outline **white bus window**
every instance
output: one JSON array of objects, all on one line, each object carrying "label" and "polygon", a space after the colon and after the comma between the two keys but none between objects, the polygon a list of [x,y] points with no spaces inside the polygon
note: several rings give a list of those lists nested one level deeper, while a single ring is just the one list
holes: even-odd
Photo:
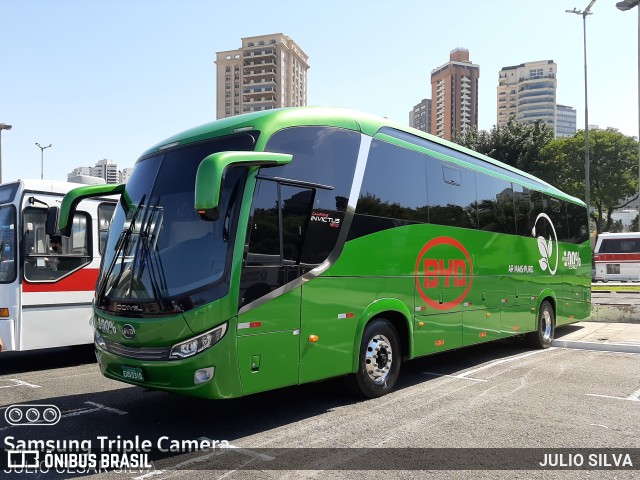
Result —
[{"label": "white bus window", "polygon": [[98,222],[99,244],[99,250],[100,254],[103,254],[105,249],[108,233],[115,208],[116,204],[103,203],[98,206]]},{"label": "white bus window", "polygon": [[90,222],[88,215],[79,212],[74,215],[70,237],[52,236],[47,235],[45,229],[46,216],[47,212],[43,209],[27,208],[24,212],[24,235],[23,240],[25,248],[24,269],[24,278],[29,281],[56,281],[90,262],[91,258],[89,248],[89,237],[88,226]]}]

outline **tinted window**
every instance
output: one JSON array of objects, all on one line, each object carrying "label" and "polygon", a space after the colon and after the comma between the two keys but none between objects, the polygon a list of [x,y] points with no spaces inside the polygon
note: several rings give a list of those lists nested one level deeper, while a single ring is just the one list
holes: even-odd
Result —
[{"label": "tinted window", "polygon": [[261,169],[260,175],[264,177],[290,179],[331,187],[317,189],[313,207],[335,211],[345,211],[347,206],[343,199],[349,198],[360,142],[360,135],[355,132],[336,128],[320,127],[295,127],[276,132],[266,144],[266,151],[272,152],[293,154],[293,161],[288,165]]},{"label": "tinted window", "polygon": [[532,224],[535,217],[532,218],[533,212],[533,207],[531,195],[532,191],[529,189],[513,183],[513,196],[515,212],[516,232],[518,235],[527,237],[532,235]]},{"label": "tinted window", "polygon": [[470,170],[440,161],[431,157],[427,157],[427,182],[429,213],[429,222],[434,224],[445,225],[467,228],[477,228],[475,174]]},{"label": "tinted window", "polygon": [[568,226],[569,230],[568,241],[574,243],[582,243],[589,239],[589,231],[587,227],[587,212],[586,207],[570,203],[566,203]]},{"label": "tinted window", "polygon": [[477,195],[478,201],[478,220],[480,229],[493,232],[514,234],[516,230],[515,225],[513,198],[513,190],[510,182],[509,182],[476,172]]},{"label": "tinted window", "polygon": [[[494,172],[505,173],[505,169],[499,166],[476,157],[415,135],[388,127],[384,127],[379,130],[379,133],[389,135],[394,137],[434,151],[440,153],[457,158],[472,165],[480,166]],[[513,175],[534,184],[540,183],[515,172],[509,171],[509,175]]]},{"label": "tinted window", "polygon": [[264,149],[271,152],[293,154],[293,161],[288,165],[260,170],[252,203],[251,217],[247,235],[247,252],[242,272],[240,292],[240,306],[245,305],[294,280],[307,271],[326,260],[335,247],[348,204],[360,142],[360,134],[352,131],[326,127],[294,127],[274,133]]},{"label": "tinted window", "polygon": [[636,253],[640,252],[640,239],[628,238],[630,239],[613,239],[615,238],[607,239],[603,239],[598,253]]},{"label": "tinted window", "polygon": [[568,229],[566,212],[565,203],[553,197],[546,196],[547,203],[546,212],[551,219],[555,228],[558,240],[564,242],[566,242],[568,238]]},{"label": "tinted window", "polygon": [[357,214],[420,222],[428,222],[426,176],[426,164],[424,155],[378,140],[373,140],[356,210]]}]

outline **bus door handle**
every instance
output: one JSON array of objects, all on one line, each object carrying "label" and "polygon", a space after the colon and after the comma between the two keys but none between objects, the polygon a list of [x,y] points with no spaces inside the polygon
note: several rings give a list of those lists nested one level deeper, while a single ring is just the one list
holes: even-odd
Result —
[{"label": "bus door handle", "polygon": [[440,293],[439,296],[439,304],[443,304],[444,302],[444,297],[443,293]]}]

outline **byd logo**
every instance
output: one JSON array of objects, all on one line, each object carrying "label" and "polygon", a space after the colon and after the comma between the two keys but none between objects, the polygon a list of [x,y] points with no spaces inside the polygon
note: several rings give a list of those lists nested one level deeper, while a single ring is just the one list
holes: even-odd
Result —
[{"label": "byd logo", "polygon": [[[424,245],[417,258],[415,269],[417,291],[422,299],[431,307],[438,310],[448,310],[461,303],[470,291],[473,275],[473,266],[470,255],[464,246],[453,237],[436,237]],[[459,290],[460,294],[453,300],[446,302],[440,303],[436,293],[433,289],[440,287],[442,281],[444,287]]]}]

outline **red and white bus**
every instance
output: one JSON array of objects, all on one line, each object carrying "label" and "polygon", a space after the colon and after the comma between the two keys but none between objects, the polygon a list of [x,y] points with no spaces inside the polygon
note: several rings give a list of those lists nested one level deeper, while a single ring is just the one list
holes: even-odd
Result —
[{"label": "red and white bus", "polygon": [[59,205],[65,193],[80,185],[72,183],[37,180],[20,180],[16,182],[0,185],[0,351],[18,351],[85,344],[93,342],[93,332],[90,322],[92,313],[91,306],[101,258],[115,204],[110,198],[84,200],[78,206],[78,211],[73,218],[72,234],[69,238],[46,234],[47,208]]},{"label": "red and white bus", "polygon": [[628,233],[603,233],[599,235],[596,244],[594,255],[595,266],[594,281],[640,281],[640,232],[630,232]]}]

